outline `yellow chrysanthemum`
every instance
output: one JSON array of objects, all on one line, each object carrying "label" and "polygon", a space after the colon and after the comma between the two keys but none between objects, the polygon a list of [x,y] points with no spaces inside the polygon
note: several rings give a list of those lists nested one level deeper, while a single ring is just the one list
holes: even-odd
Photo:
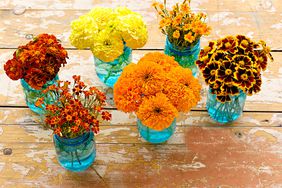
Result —
[{"label": "yellow chrysanthemum", "polygon": [[175,118],[177,117],[178,113],[175,107],[170,103],[168,99],[164,94],[160,93],[159,92],[156,96],[152,96],[148,98],[143,100],[136,113],[138,117],[144,125],[145,125],[152,129],[160,131],[164,129],[169,127]]},{"label": "yellow chrysanthemum", "polygon": [[91,46],[91,50],[94,56],[95,56],[99,59],[105,62],[110,62],[114,60],[120,56],[123,52],[124,46],[122,39],[116,34],[111,32],[111,30],[104,30],[100,32],[99,32],[95,38],[93,45]]},{"label": "yellow chrysanthemum", "polygon": [[116,17],[117,19],[117,14],[114,12],[112,8],[97,7],[93,9],[86,15],[88,15],[93,18],[96,22],[100,31],[107,28],[113,26],[115,22]]},{"label": "yellow chrysanthemum", "polygon": [[98,32],[98,26],[93,18],[86,15],[82,15],[84,16],[80,16],[79,19],[73,21],[71,24],[72,31],[70,37],[69,37],[71,44],[79,49],[81,49],[89,47],[93,44],[94,38],[94,36],[96,36]]},{"label": "yellow chrysanthemum", "polygon": [[126,7],[118,7],[113,10],[119,15],[117,16],[123,16],[131,14],[136,14],[136,15],[138,14],[134,12]]},{"label": "yellow chrysanthemum", "polygon": [[121,32],[120,33],[127,46],[131,48],[139,48],[143,47],[146,43],[148,38],[148,34],[146,26],[141,16],[137,14],[128,14],[130,15],[120,16],[119,17],[118,16],[119,24],[117,24],[117,30]]}]

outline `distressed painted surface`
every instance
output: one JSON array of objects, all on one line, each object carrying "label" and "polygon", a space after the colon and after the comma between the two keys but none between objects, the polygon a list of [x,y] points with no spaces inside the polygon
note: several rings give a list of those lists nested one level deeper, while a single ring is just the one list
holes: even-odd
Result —
[{"label": "distressed painted surface", "polygon": [[[281,184],[282,158],[282,133],[280,129],[276,128],[238,128],[240,127],[230,129],[222,128],[216,128],[186,127],[183,131],[183,142],[178,144],[169,144],[153,145],[146,143],[134,143],[133,139],[129,144],[120,140],[118,144],[112,143],[101,143],[102,136],[96,138],[97,142],[97,159],[91,168],[83,173],[73,173],[63,170],[57,163],[53,146],[51,142],[38,142],[36,136],[26,132],[22,132],[21,137],[28,142],[6,142],[1,145],[2,148],[10,147],[13,151],[12,155],[8,156],[0,155],[3,167],[0,173],[0,179],[1,185],[8,185],[12,182],[16,182],[22,184],[34,183],[34,185],[55,186],[79,185],[82,187],[86,182],[104,185],[111,187],[162,187],[166,186],[171,187],[188,187],[193,186],[200,187],[211,186],[209,187],[228,186],[255,187],[257,184],[261,187],[276,187]],[[122,137],[119,133],[115,135]]]},{"label": "distressed painted surface", "polygon": [[[165,36],[162,35],[158,28],[158,19],[154,10],[151,6],[151,0],[143,1],[139,3],[135,1],[90,1],[70,1],[60,2],[56,10],[51,8],[47,10],[30,9],[26,10],[20,15],[14,13],[13,9],[20,9],[23,7],[39,8],[46,7],[50,4],[57,6],[50,1],[43,3],[36,3],[36,1],[31,1],[29,5],[24,2],[18,1],[7,1],[7,3],[3,3],[3,8],[8,7],[12,9],[0,9],[0,15],[2,19],[0,21],[0,47],[5,47],[14,48],[21,44],[26,43],[31,34],[36,35],[43,32],[48,28],[48,32],[54,34],[61,39],[65,47],[72,47],[68,41],[68,37],[70,33],[70,22],[88,11],[79,5],[84,6],[88,9],[95,6],[102,6],[115,7],[120,5],[124,5],[142,14],[147,24],[150,31],[149,40],[147,44],[144,48],[151,49],[163,49]],[[278,0],[255,0],[227,1],[204,0],[200,1],[194,1],[192,8],[196,10],[204,10],[208,15],[208,23],[212,26],[213,30],[210,36],[206,37],[202,37],[202,45],[206,45],[208,40],[224,36],[230,34],[238,34],[238,27],[240,27],[240,33],[247,35],[255,40],[264,39],[274,49],[281,49],[280,36],[275,34],[280,31],[282,24],[282,7]],[[70,3],[71,7],[65,7],[63,3],[68,4]],[[167,1],[172,5],[176,1]],[[64,8],[71,8],[65,11]]]},{"label": "distressed painted surface", "polygon": [[[269,69],[264,73],[262,91],[258,94],[247,99],[244,115],[235,122],[229,125],[223,126],[212,121],[204,109],[206,92],[206,86],[203,92],[203,99],[193,111],[187,114],[181,114],[177,120],[178,126],[175,133],[167,143],[158,145],[153,145],[146,142],[139,136],[137,128],[135,115],[112,110],[113,120],[109,123],[102,123],[100,134],[96,136],[97,148],[97,158],[93,165],[87,171],[80,173],[69,172],[60,167],[56,160],[56,156],[52,141],[52,131],[42,129],[39,124],[39,117],[26,108],[20,83],[8,79],[2,67],[0,70],[0,139],[0,187],[115,187],[144,187],[148,188],[163,187],[259,187],[282,187],[282,93],[281,85],[282,81],[281,52],[274,52],[275,63],[270,64]],[[2,48],[15,48],[19,45],[27,42],[31,36],[43,32],[53,33],[63,41],[64,46],[73,49],[68,51],[70,58],[67,66],[63,68],[59,75],[61,79],[70,79],[73,74],[81,74],[86,83],[106,89],[99,81],[95,73],[93,59],[90,51],[84,50],[75,50],[68,42],[71,21],[95,6],[127,6],[143,15],[148,25],[150,36],[146,49],[163,49],[164,39],[158,29],[156,14],[150,6],[151,0],[138,1],[130,0],[47,0],[43,1],[35,0],[24,1],[20,0],[0,0],[0,68],[11,56],[14,49],[7,50]],[[282,7],[281,0],[192,0],[192,9],[197,10],[203,10],[208,13],[209,23],[214,29],[211,35],[202,39],[202,46],[206,44],[208,40],[213,39],[229,34],[243,33],[254,39],[265,39],[273,49],[281,49]],[[133,51],[133,58],[135,63],[147,50]],[[108,99],[108,107],[113,106],[113,102]],[[177,0],[169,0],[168,4],[173,4]],[[13,108],[4,106],[23,106]]]},{"label": "distressed painted surface", "polygon": [[[224,125],[227,127],[234,127],[238,126],[243,127],[282,127],[282,114],[279,112],[275,113],[263,112],[244,112],[242,116],[236,121],[232,123]],[[27,108],[5,108],[1,107],[0,110],[0,127],[4,126],[19,125],[23,125],[32,126],[28,129],[34,129],[34,132],[38,131],[38,128],[33,128],[40,123],[40,119],[38,115],[37,115]],[[206,111],[192,111],[186,114],[181,113],[177,119],[177,124],[181,126],[200,126],[215,127],[222,126],[221,124],[217,123],[210,119]],[[135,125],[136,123],[136,118],[135,114],[128,114],[120,111],[114,110],[109,110],[113,115],[113,119],[109,122],[102,122],[100,126],[112,126]],[[15,128],[11,128],[12,131]],[[0,133],[1,135],[1,128]]]},{"label": "distressed painted surface", "polygon": [[[273,54],[275,60],[272,64],[271,61],[267,70],[263,74],[263,82],[261,90],[259,93],[247,98],[245,110],[262,111],[280,111],[282,108],[282,86],[281,88],[282,78],[281,74],[282,72],[282,64],[280,63],[282,58],[282,54],[275,52]],[[68,63],[65,67],[61,68],[59,75],[60,79],[64,80],[66,79],[71,80],[72,74],[77,74],[82,75],[82,79],[86,81],[87,84],[96,86],[100,86],[106,90],[106,86],[100,82],[95,72],[94,62],[92,54],[89,50],[68,50],[69,56]],[[19,106],[26,106],[25,103],[22,88],[19,81],[13,81],[8,78],[3,69],[0,69],[0,85],[3,87],[0,91],[0,105]],[[13,50],[0,50],[0,67],[2,67],[7,60],[12,57]],[[202,99],[198,105],[195,109],[205,109],[205,104],[207,92],[207,87],[201,78],[201,82],[203,86]],[[133,53],[133,62],[137,62],[144,54],[148,52],[144,50],[134,50]],[[113,101],[109,99],[107,107],[113,107],[114,105]],[[108,90],[110,94],[111,90]]]}]

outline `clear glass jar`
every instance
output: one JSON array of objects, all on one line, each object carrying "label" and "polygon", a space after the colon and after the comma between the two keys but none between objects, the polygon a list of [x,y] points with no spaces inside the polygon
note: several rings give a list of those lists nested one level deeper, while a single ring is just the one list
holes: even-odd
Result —
[{"label": "clear glass jar", "polygon": [[70,139],[66,138],[63,138],[55,134],[54,133],[53,139],[58,161],[62,167],[63,166],[66,169],[72,171],[81,171],[85,170],[90,166],[91,166],[94,161],[96,157],[96,146],[93,132],[87,132],[80,136],[75,138]]},{"label": "clear glass jar", "polygon": [[157,144],[158,143],[162,143],[166,141],[172,136],[175,131],[176,127],[176,119],[174,119],[174,120],[169,127],[161,131],[154,130],[142,124],[142,123],[138,117],[137,120],[137,124],[139,132],[142,138],[143,138],[147,141],[151,143]]},{"label": "clear glass jar", "polygon": [[[48,86],[57,84],[57,80],[59,80],[59,78],[57,74],[54,79],[50,81],[48,81],[43,85],[42,89],[38,90],[33,88],[23,79],[21,79],[21,85],[22,85],[25,96],[25,100],[28,107],[34,112],[40,115],[42,115],[46,112],[42,108],[35,106],[35,103],[39,98],[44,97],[44,103],[47,104],[52,104],[56,100],[55,96],[50,93],[50,92],[45,93],[41,92],[46,89]],[[45,107],[45,105],[41,105],[43,106],[44,109]]]},{"label": "clear glass jar", "polygon": [[178,63],[184,68],[189,68],[192,72],[194,77],[197,77],[198,75],[198,68],[196,64],[195,63],[199,56],[200,50],[200,38],[195,45],[182,50],[180,49],[176,46],[171,43],[167,36],[165,46],[164,53],[170,56],[173,56]]},{"label": "clear glass jar", "polygon": [[239,118],[242,114],[246,98],[246,95],[242,90],[238,95],[234,96],[230,96],[231,100],[230,102],[226,102],[222,103],[216,99],[216,95],[211,93],[211,91],[209,90],[207,98],[206,106],[208,113],[209,114],[211,118],[220,123],[226,123],[231,122]]},{"label": "clear glass jar", "polygon": [[105,62],[101,60],[94,56],[94,58],[96,73],[100,80],[106,85],[112,88],[118,79],[122,72],[124,67],[131,63],[132,59],[132,49],[126,46],[124,48],[124,53],[118,57],[118,58],[111,62]]}]

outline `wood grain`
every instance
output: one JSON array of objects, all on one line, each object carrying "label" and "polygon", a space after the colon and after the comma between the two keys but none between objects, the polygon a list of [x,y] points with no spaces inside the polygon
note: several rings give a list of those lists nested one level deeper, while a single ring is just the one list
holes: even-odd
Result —
[{"label": "wood grain", "polygon": [[[27,43],[32,35],[37,35],[46,32],[54,34],[62,41],[64,47],[73,48],[68,39],[71,31],[70,24],[72,20],[77,19],[80,15],[84,14],[89,10],[34,10],[30,9],[25,11],[23,15],[15,15],[12,10],[0,10],[0,15],[2,19],[0,21],[0,48],[15,48],[19,45]],[[207,44],[207,41],[228,35],[239,34],[244,34],[256,40],[264,39],[274,50],[282,49],[280,41],[279,42],[280,36],[275,34],[281,29],[282,19],[281,9],[278,11],[244,11],[212,11],[208,9],[205,11],[208,15],[208,23],[213,29],[210,35],[201,39],[202,46]],[[165,38],[158,29],[158,18],[152,7],[148,6],[142,6],[136,10],[136,11],[142,14],[150,32],[148,42],[142,49],[163,49]],[[241,29],[238,31],[238,27]]]},{"label": "wood grain", "polygon": [[[5,143],[1,144],[1,148],[12,148],[13,152],[12,155],[6,156],[0,154],[1,159],[0,180],[3,185],[13,183],[20,183],[20,185],[35,183],[33,185],[57,186],[78,185],[82,187],[86,183],[95,183],[111,187],[162,187],[166,186],[173,187],[188,187],[193,186],[200,187],[213,186],[211,187],[224,186],[231,186],[252,187],[252,185],[261,185],[262,187],[277,186],[281,185],[281,153],[282,131],[278,128],[236,128],[232,129],[220,128],[187,127],[184,136],[185,143],[174,145],[168,143],[159,145],[130,143],[124,144],[98,143],[97,146],[97,158],[92,167],[83,173],[74,173],[64,170],[57,164],[55,152],[51,142],[42,143],[37,141],[35,137],[27,133],[22,134],[22,139],[30,139],[31,143],[22,142],[14,143]],[[97,137],[97,142],[102,138]]]}]

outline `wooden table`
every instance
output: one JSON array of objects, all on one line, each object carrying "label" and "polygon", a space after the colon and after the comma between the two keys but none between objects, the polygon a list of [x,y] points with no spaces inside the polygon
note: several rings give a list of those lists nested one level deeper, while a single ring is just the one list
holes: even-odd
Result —
[{"label": "wooden table", "polygon": [[[247,98],[243,116],[233,123],[223,126],[216,123],[210,119],[205,109],[206,88],[203,89],[203,97],[199,105],[188,114],[181,115],[178,119],[178,126],[175,134],[167,143],[156,145],[149,144],[139,137],[136,125],[136,118],[134,114],[126,114],[113,109],[109,100],[109,106],[113,114],[113,120],[108,124],[102,124],[100,134],[96,135],[97,149],[97,158],[93,165],[85,172],[75,173],[65,170],[58,164],[52,141],[52,133],[40,127],[37,115],[33,113],[27,108],[19,81],[11,81],[6,75],[3,69],[3,64],[10,58],[18,45],[27,43],[33,35],[46,32],[55,34],[68,50],[69,56],[68,64],[61,71],[59,75],[61,79],[70,79],[73,74],[80,74],[88,84],[105,87],[99,81],[95,73],[93,57],[89,50],[77,50],[71,46],[68,40],[70,33],[70,22],[88,11],[90,7],[99,6],[114,7],[120,5],[125,5],[143,15],[148,25],[149,33],[149,41],[144,48],[133,51],[133,58],[135,63],[144,53],[155,50],[162,51],[164,44],[164,37],[158,29],[158,19],[154,11],[150,6],[151,0],[136,1],[132,0],[99,0],[30,0],[26,1],[12,0],[0,0],[0,7],[0,114],[0,187],[130,187],[165,187],[169,188],[182,187],[282,187],[282,57],[282,4],[280,0],[192,0],[192,9],[197,10],[203,10],[208,13],[208,22],[213,28],[212,35],[202,38],[202,47],[210,40],[230,34],[245,34],[256,40],[264,39],[272,48],[275,61],[269,64],[268,70],[263,74],[263,83],[262,90],[259,94]],[[174,4],[172,0],[168,4]]]}]

